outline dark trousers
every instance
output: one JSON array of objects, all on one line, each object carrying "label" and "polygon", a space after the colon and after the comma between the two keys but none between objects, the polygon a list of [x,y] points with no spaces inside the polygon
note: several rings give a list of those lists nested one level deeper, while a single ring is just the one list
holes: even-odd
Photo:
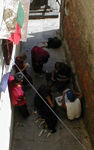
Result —
[{"label": "dark trousers", "polygon": [[36,62],[33,58],[32,61],[32,66],[35,72],[37,73],[41,73],[42,72],[43,64],[40,64],[40,62]]},{"label": "dark trousers", "polygon": [[18,106],[18,109],[22,116],[25,118],[29,117],[29,113],[27,107],[27,105],[25,104],[21,106]]},{"label": "dark trousers", "polygon": [[[26,72],[28,71],[24,71],[23,73],[27,79],[28,79],[31,84],[33,84],[33,82],[32,77]],[[29,84],[27,80],[24,78],[23,81],[23,85],[28,85]]]}]

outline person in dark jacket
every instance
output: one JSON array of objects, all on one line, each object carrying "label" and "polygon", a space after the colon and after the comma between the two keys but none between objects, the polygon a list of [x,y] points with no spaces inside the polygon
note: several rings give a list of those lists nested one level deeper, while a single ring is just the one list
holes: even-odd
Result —
[{"label": "person in dark jacket", "polygon": [[[27,63],[25,63],[25,61],[27,57],[24,53],[22,54],[21,55],[16,57],[15,61],[15,65],[14,65],[16,73],[20,71],[21,71],[30,82],[32,85],[33,83],[33,81],[31,76],[27,71],[27,70],[29,66],[29,64]],[[28,81],[24,78],[23,79],[23,84],[24,86],[28,86],[29,85]],[[19,69],[20,69],[20,70],[19,71]]]},{"label": "person in dark jacket", "polygon": [[52,72],[53,73],[50,73],[46,74],[46,78],[47,80],[51,80],[53,82],[53,86],[54,84],[59,91],[60,91],[64,90],[69,83],[70,83],[71,79],[72,72],[70,67],[66,64],[63,62],[57,62],[56,61],[55,66]]},{"label": "person in dark jacket", "polygon": [[38,73],[42,73],[43,65],[48,62],[49,57],[50,57],[49,53],[42,48],[37,46],[36,46],[32,48],[31,53],[32,66],[35,72]]},{"label": "person in dark jacket", "polygon": [[34,104],[35,108],[38,112],[41,118],[45,119],[46,124],[47,122],[48,129],[52,131],[52,133],[56,132],[57,119],[55,115],[53,113],[48,107],[44,102],[45,100],[46,104],[47,103],[55,113],[56,111],[55,103],[51,100],[54,99],[51,97],[53,97],[51,93],[51,91],[48,86],[44,85],[41,85],[38,90],[39,94],[43,97],[44,100],[43,102],[43,100],[41,98],[38,94],[35,95],[34,100]]}]

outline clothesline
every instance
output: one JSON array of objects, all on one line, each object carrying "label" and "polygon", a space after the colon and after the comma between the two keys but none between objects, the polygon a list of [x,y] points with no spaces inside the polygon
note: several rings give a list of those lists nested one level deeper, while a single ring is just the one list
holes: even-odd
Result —
[{"label": "clothesline", "polygon": [[[80,141],[74,134],[67,126],[64,122],[63,120],[62,122],[62,120],[53,110],[47,103],[44,99],[39,93],[36,88],[35,88],[33,84],[30,83],[30,82],[20,69],[16,63],[15,64],[18,69],[20,73],[21,72],[23,76],[32,88],[38,95],[43,101],[52,112],[60,122],[66,129],[74,138],[82,147],[84,150],[87,150],[86,146],[80,142]],[[14,61],[13,60],[13,62],[14,62]]]}]

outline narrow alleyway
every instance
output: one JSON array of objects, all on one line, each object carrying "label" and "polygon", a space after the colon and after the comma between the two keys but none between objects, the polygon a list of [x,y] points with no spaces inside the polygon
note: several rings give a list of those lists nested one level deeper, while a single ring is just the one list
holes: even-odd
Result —
[{"label": "narrow alleyway", "polygon": [[[58,123],[57,132],[53,134],[47,138],[46,133],[42,134],[40,137],[38,136],[42,128],[43,127],[39,127],[39,123],[35,123],[35,121],[37,117],[37,115],[32,113],[30,117],[29,118],[25,120],[16,111],[15,115],[14,126],[14,132],[12,150],[44,150],[42,149],[49,150],[66,150],[64,149],[71,150],[75,150],[75,149],[79,150],[83,150],[83,146],[79,144],[77,140],[74,139],[74,138],[67,130],[58,120]],[[34,20],[30,20],[28,26],[28,30],[27,41],[28,42],[24,43],[23,42],[22,51],[25,52],[28,58],[28,62],[31,66],[28,71],[32,76],[34,83],[35,89],[36,87],[37,90],[41,83],[45,83],[45,76],[41,77],[34,73],[31,62],[31,51],[32,47],[36,45],[40,46],[44,45],[40,42],[44,42],[47,41],[48,37],[52,37],[56,35],[58,36],[59,28],[59,22],[58,18],[56,19],[52,19]],[[84,126],[82,119],[77,120],[73,121],[68,121],[63,114],[62,110],[60,116],[61,118],[67,126],[80,141],[84,144],[87,149],[88,150],[92,150],[89,138]],[[53,69],[55,61],[63,61],[65,62],[66,60],[64,55],[63,46],[59,49],[46,49],[50,54],[50,58],[48,62],[44,67],[44,69],[48,70],[49,72]],[[30,112],[34,111],[33,110],[33,99],[35,92],[32,88],[28,88],[25,92],[27,98],[28,108]]]}]

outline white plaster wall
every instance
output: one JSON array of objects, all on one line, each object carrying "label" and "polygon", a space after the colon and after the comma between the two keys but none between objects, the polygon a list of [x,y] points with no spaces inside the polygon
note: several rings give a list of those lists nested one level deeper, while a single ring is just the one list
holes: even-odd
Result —
[{"label": "white plaster wall", "polygon": [[10,133],[11,129],[10,131],[11,125],[11,118],[12,116],[11,105],[9,97],[8,88],[7,88],[4,94],[2,91],[0,101],[0,150],[9,150],[10,137]]},{"label": "white plaster wall", "polygon": [[[0,150],[9,150],[11,146],[10,144],[11,142],[10,138],[11,139],[13,124],[13,113],[11,104],[9,95],[8,86],[7,87],[5,92],[1,92],[0,95]],[[4,74],[8,71],[11,71],[13,62],[12,60],[9,66],[7,66],[3,63],[5,62],[3,61],[1,65],[0,63],[0,68],[2,68],[2,71],[0,72],[0,76],[4,76],[2,75]],[[17,54],[20,52],[20,44],[19,46],[15,47],[17,46],[14,46],[12,55],[12,59],[13,61]]]}]

